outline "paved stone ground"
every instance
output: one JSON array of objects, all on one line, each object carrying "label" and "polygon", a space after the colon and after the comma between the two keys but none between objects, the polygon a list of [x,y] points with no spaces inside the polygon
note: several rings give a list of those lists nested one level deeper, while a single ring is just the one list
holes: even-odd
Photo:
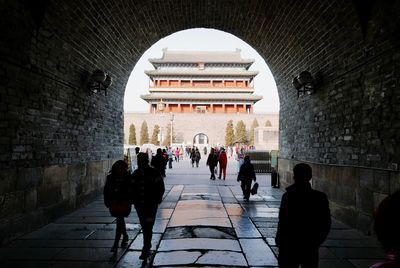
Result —
[{"label": "paved stone ground", "polygon": [[[230,162],[226,181],[221,180],[211,181],[203,158],[199,168],[192,168],[188,161],[174,162],[174,168],[167,171],[165,196],[158,213],[154,231],[152,256],[145,262],[138,260],[142,243],[142,236],[138,219],[134,211],[127,220],[130,240],[128,248],[120,248],[116,254],[110,253],[115,229],[114,218],[110,216],[101,198],[82,208],[36,231],[21,237],[0,249],[1,267],[116,267],[120,268],[131,267],[277,267],[277,249],[274,242],[277,224],[278,211],[283,190],[270,188],[269,176],[258,174],[259,193],[251,198],[249,202],[243,201],[241,191],[236,179],[235,166]],[[333,219],[333,225],[328,238],[320,250],[320,268],[365,268],[383,258],[384,254],[375,240],[352,229]]]}]

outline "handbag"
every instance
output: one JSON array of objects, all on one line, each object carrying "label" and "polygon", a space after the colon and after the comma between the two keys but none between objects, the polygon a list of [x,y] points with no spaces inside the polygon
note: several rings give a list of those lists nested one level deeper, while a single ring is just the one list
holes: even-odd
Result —
[{"label": "handbag", "polygon": [[253,185],[253,186],[250,191],[252,195],[258,194],[257,193],[259,185],[256,181]]},{"label": "handbag", "polygon": [[110,210],[111,215],[116,216],[127,216],[130,214],[131,210],[131,205],[129,202],[119,201],[115,201],[111,203]]}]

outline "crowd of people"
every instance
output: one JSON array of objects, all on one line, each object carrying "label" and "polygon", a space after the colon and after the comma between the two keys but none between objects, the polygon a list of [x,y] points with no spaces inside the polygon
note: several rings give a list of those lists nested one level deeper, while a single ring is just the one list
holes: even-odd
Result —
[{"label": "crowd of people", "polygon": [[[106,180],[104,191],[104,203],[110,210],[111,215],[116,217],[116,231],[114,243],[111,251],[116,252],[118,248],[120,239],[122,235],[121,247],[126,247],[129,239],[124,218],[130,215],[132,203],[138,215],[143,232],[143,246],[140,259],[148,258],[151,247],[152,231],[158,207],[161,202],[165,190],[163,178],[165,178],[167,166],[172,169],[172,161],[179,162],[185,156],[189,158],[192,166],[198,168],[201,157],[200,149],[196,147],[158,148],[155,154],[151,152],[141,152],[138,146],[135,150],[135,156],[132,160],[132,168],[123,160],[115,162]],[[279,217],[275,242],[279,249],[278,262],[280,268],[317,268],[319,261],[319,247],[327,237],[331,227],[331,217],[328,198],[325,193],[312,189],[310,182],[312,178],[312,167],[305,163],[299,163],[293,167],[293,175],[294,183],[288,187],[282,197],[279,213]],[[399,254],[400,250],[400,218],[398,213],[400,206],[400,192],[399,190],[382,201],[375,212],[375,222],[374,229],[378,239],[382,244],[387,253],[386,260],[370,267],[372,268],[400,268]],[[229,147],[227,153],[224,147],[207,148],[203,147],[203,154],[207,156],[206,165],[210,168],[210,180],[215,180],[218,173],[218,179],[226,180],[226,171],[228,159],[234,156],[237,163],[237,181],[240,182],[244,200],[249,201],[250,195],[257,192],[256,174],[249,155],[245,155],[244,149],[237,149],[233,151]],[[271,186],[275,188],[279,186],[277,170],[273,169],[271,176]]]}]

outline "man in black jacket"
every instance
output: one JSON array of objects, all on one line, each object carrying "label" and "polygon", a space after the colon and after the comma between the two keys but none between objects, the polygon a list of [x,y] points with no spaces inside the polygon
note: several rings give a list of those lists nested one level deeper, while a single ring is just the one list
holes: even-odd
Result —
[{"label": "man in black jacket", "polygon": [[142,252],[139,258],[141,259],[145,259],[149,256],[153,231],[153,224],[154,226],[158,206],[161,202],[165,189],[164,183],[161,175],[159,171],[149,166],[149,161],[147,153],[138,153],[138,169],[135,170],[133,174],[133,187],[134,195],[133,199],[135,208],[137,212],[143,233],[143,247]]},{"label": "man in black jacket", "polygon": [[250,194],[251,190],[252,180],[256,181],[256,176],[253,164],[251,163],[250,156],[246,155],[244,158],[244,162],[243,163],[240,167],[239,173],[237,178],[238,179],[236,180],[241,182],[241,187],[243,194],[243,196],[244,200],[249,201]]},{"label": "man in black jacket", "polygon": [[151,162],[151,166],[156,169],[161,173],[162,177],[165,177],[166,175],[166,171],[165,173],[166,167],[167,161],[166,161],[164,156],[163,155],[161,148],[158,148],[156,154],[152,159]]},{"label": "man in black jacket", "polygon": [[278,262],[280,268],[297,268],[301,265],[302,268],[317,268],[319,259],[318,251],[319,247],[326,238],[330,230],[331,222],[329,203],[326,194],[312,189],[309,182],[312,177],[312,170],[310,166],[304,163],[300,163],[295,166],[293,170],[294,176],[294,183],[286,189],[287,191],[282,197],[279,215],[279,220],[277,234],[275,239],[279,250]]}]

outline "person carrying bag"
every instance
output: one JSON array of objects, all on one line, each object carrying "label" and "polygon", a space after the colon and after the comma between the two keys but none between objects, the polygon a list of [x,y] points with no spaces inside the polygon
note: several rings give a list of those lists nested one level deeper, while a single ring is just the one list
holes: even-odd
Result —
[{"label": "person carrying bag", "polygon": [[128,164],[122,160],[117,160],[113,165],[110,173],[107,177],[103,192],[104,196],[104,203],[107,208],[109,208],[110,214],[116,218],[116,232],[114,242],[110,252],[117,252],[119,241],[122,234],[123,237],[120,247],[126,247],[128,243],[129,239],[126,229],[126,226],[124,218],[129,216],[131,211],[132,203],[132,180],[131,176],[128,171]]}]

